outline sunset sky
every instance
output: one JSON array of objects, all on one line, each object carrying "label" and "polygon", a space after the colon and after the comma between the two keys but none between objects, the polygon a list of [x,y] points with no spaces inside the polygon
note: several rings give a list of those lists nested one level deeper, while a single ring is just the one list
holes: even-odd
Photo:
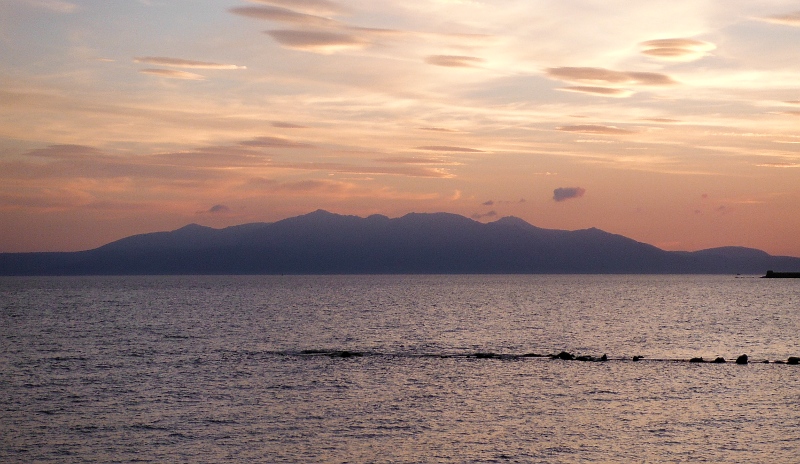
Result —
[{"label": "sunset sky", "polygon": [[795,0],[262,0],[0,0],[0,251],[68,251],[92,248],[128,235],[178,228],[190,223],[219,227],[251,222],[270,222],[320,209],[340,214],[401,216],[410,212],[453,212],[484,222],[515,215],[537,226],[569,230],[596,227],[670,250],[691,250],[730,245],[754,247],[776,254],[800,256],[800,4]]}]

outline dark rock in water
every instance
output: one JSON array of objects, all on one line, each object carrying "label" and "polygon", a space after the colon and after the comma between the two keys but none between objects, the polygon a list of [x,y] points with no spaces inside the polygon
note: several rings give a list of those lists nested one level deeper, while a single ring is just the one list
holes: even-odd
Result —
[{"label": "dark rock in water", "polygon": [[599,360],[602,362],[604,362],[608,360],[607,354],[603,354]]},{"label": "dark rock in water", "polygon": [[594,361],[594,359],[592,356],[588,356],[584,355],[585,356],[578,356],[574,359],[576,360],[581,361]]},{"label": "dark rock in water", "polygon": [[521,357],[545,357],[545,355],[533,353],[528,353],[521,355]]},{"label": "dark rock in water", "polygon": [[777,360],[773,362],[776,364],[786,364],[786,362],[782,360]]},{"label": "dark rock in water", "polygon": [[796,365],[800,364],[800,357],[789,357],[787,363],[787,364]]},{"label": "dark rock in water", "polygon": [[353,352],[344,350],[342,351],[334,351],[329,354],[329,356],[334,357],[348,358],[353,357],[359,357],[363,356],[363,353],[357,352]]},{"label": "dark rock in water", "polygon": [[645,357],[641,356],[637,355],[638,356],[633,356],[632,360],[634,361],[638,361],[644,358]]},{"label": "dark rock in water", "polygon": [[554,359],[569,360],[575,360],[575,356],[565,351],[563,351],[557,355],[550,356]]},{"label": "dark rock in water", "polygon": [[489,352],[479,352],[474,354],[474,356],[479,359],[487,359],[500,358],[498,357],[500,356],[495,353]]},{"label": "dark rock in water", "polygon": [[[714,359],[713,363],[726,363],[726,360],[722,357],[718,357]],[[738,363],[738,360],[737,361]]]},{"label": "dark rock in water", "polygon": [[767,364],[769,363],[769,360],[766,360],[762,361],[762,363]]},{"label": "dark rock in water", "polygon": [[701,357],[694,357],[689,360],[690,363],[701,363],[705,362],[703,358]]},{"label": "dark rock in water", "polygon": [[747,364],[748,362],[748,356],[745,354],[743,354],[736,359],[736,364]]}]

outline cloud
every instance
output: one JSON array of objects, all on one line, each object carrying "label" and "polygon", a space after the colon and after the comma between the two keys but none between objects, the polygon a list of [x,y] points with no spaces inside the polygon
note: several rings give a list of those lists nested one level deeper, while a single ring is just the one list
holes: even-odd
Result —
[{"label": "cloud", "polygon": [[341,14],[347,12],[344,8],[333,2],[326,0],[250,0],[251,2],[286,7],[307,12],[312,14],[333,15]]},{"label": "cloud", "polygon": [[762,21],[771,23],[791,26],[800,27],[800,10],[795,12],[758,18],[756,18]]},{"label": "cloud", "polygon": [[294,24],[320,26],[327,26],[339,24],[335,21],[327,18],[301,13],[286,8],[267,6],[263,7],[253,6],[247,6],[245,7],[235,7],[228,9],[231,13],[254,19]]},{"label": "cloud", "polygon": [[308,128],[308,126],[305,126],[287,122],[275,121],[271,123],[272,126],[277,128],[292,129],[301,129]]},{"label": "cloud", "polygon": [[626,85],[663,86],[678,84],[672,78],[664,74],[647,72],[625,72],[615,71],[603,68],[585,67],[559,67],[557,68],[547,68],[546,73],[549,77],[561,80],[583,83],[600,83]]},{"label": "cloud", "polygon": [[582,197],[585,193],[585,189],[578,187],[563,187],[561,188],[556,188],[553,193],[553,201],[559,202],[571,199],[578,198]]},{"label": "cloud", "polygon": [[175,79],[192,80],[203,80],[206,78],[203,76],[198,74],[181,71],[166,69],[161,69],[150,68],[146,69],[143,69],[138,72],[145,74]]},{"label": "cloud", "polygon": [[496,211],[492,210],[490,211],[482,214],[478,213],[473,214],[471,217],[474,219],[478,220],[484,218],[491,217],[495,217],[499,214]]},{"label": "cloud", "polygon": [[60,13],[66,13],[64,14],[73,13],[77,9],[77,5],[73,3],[61,0],[28,0],[27,3],[35,7],[45,9],[53,12]]},{"label": "cloud", "polygon": [[686,38],[671,38],[645,41],[639,44],[642,49],[641,53],[647,56],[659,59],[677,61],[691,61],[699,59],[707,55],[709,51],[713,50],[717,47],[712,43]]},{"label": "cloud", "polygon": [[614,88],[594,86],[569,86],[557,89],[560,90],[598,95],[617,97],[627,97],[633,94],[632,91],[625,89]]},{"label": "cloud", "polygon": [[585,125],[574,125],[557,127],[556,129],[560,131],[604,135],[626,135],[635,133],[634,131],[618,128],[614,126],[594,125],[589,124]]},{"label": "cloud", "polygon": [[277,137],[263,136],[238,143],[242,146],[264,148],[309,148],[314,146],[312,145]]},{"label": "cloud", "polygon": [[453,129],[444,128],[438,127],[420,127],[417,129],[421,130],[437,132],[441,132],[456,133],[460,132],[460,131]]},{"label": "cloud", "polygon": [[204,69],[228,70],[245,69],[247,67],[230,64],[226,64],[189,60],[165,57],[135,57],[134,62],[153,65],[175,67],[183,68]]},{"label": "cloud", "polygon": [[432,151],[453,152],[476,153],[485,153],[485,151],[476,149],[462,147],[446,146],[420,146],[415,149],[421,150]]},{"label": "cloud", "polygon": [[342,50],[358,48],[363,48],[369,44],[366,40],[347,34],[323,31],[283,30],[264,31],[280,44],[285,47],[300,50],[327,54]]},{"label": "cloud", "polygon": [[386,157],[375,160],[380,162],[401,164],[420,165],[457,165],[460,163],[445,161],[435,158],[402,157]]},{"label": "cloud", "polygon": [[484,206],[490,206],[494,205],[494,201],[490,200],[487,201],[481,204]]},{"label": "cloud", "polygon": [[206,212],[214,214],[222,214],[227,213],[231,211],[230,208],[225,205],[221,204],[217,204],[213,206]]},{"label": "cloud", "polygon": [[651,122],[660,123],[673,123],[680,122],[679,120],[667,118],[643,118],[642,120]]},{"label": "cloud", "polygon": [[781,163],[768,163],[756,164],[757,167],[761,167],[782,168],[796,168],[800,167],[800,163],[794,163],[785,162]]},{"label": "cloud", "polygon": [[425,58],[426,63],[438,66],[449,67],[473,67],[485,61],[479,57],[452,55],[430,55]]}]

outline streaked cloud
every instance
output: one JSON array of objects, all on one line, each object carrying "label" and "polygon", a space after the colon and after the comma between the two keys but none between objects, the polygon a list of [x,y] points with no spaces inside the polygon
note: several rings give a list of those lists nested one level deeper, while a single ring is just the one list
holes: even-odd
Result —
[{"label": "streaked cloud", "polygon": [[32,6],[43,9],[58,13],[73,13],[78,7],[76,4],[69,2],[61,0],[27,0],[27,3]]},{"label": "streaked cloud", "polygon": [[301,125],[293,123],[278,121],[273,121],[271,124],[272,126],[277,128],[292,129],[304,129],[309,127],[307,126]]},{"label": "streaked cloud", "polygon": [[639,44],[642,50],[641,53],[647,56],[659,59],[678,61],[691,61],[699,59],[705,56],[717,47],[713,44],[708,42],[687,38],[670,38],[645,41]]},{"label": "streaked cloud", "polygon": [[601,83],[626,85],[663,86],[674,85],[678,83],[670,77],[664,74],[648,72],[629,72],[615,71],[603,68],[589,67],[560,67],[556,68],[547,68],[546,73],[549,77],[561,80],[583,83]]},{"label": "streaked cloud", "polygon": [[781,14],[764,17],[756,18],[760,20],[771,23],[791,26],[800,27],[800,11],[790,12],[792,13]]},{"label": "streaked cloud", "polygon": [[630,96],[634,93],[627,89],[593,86],[571,86],[567,87],[563,87],[558,89],[559,90],[582,93],[604,96],[617,97],[621,98]]},{"label": "streaked cloud", "polygon": [[571,199],[580,198],[585,194],[586,190],[580,187],[563,187],[557,188],[553,191],[553,201],[559,202]]},{"label": "streaked cloud", "polygon": [[610,126],[589,124],[583,125],[573,125],[556,127],[556,129],[560,131],[581,133],[601,135],[627,135],[635,133],[634,131],[619,128],[614,126]]},{"label": "streaked cloud", "polygon": [[209,62],[182,59],[178,58],[159,57],[135,57],[134,62],[160,66],[165,66],[182,68],[205,69],[228,70],[246,69],[246,66],[241,66],[230,64],[225,64]]},{"label": "streaked cloud", "polygon": [[271,5],[299,10],[312,14],[329,15],[333,15],[342,14],[347,12],[345,8],[338,4],[327,0],[249,0],[250,2]]},{"label": "streaked cloud", "polygon": [[494,210],[492,210],[485,213],[475,213],[470,216],[474,219],[478,220],[486,218],[490,218],[498,216],[498,213]]},{"label": "streaked cloud", "polygon": [[213,214],[223,214],[231,212],[230,208],[225,205],[221,204],[217,204],[213,206],[206,212]]},{"label": "streaked cloud", "polygon": [[193,80],[203,80],[206,78],[203,76],[198,74],[175,70],[169,69],[151,68],[138,70],[140,73],[150,75],[174,79]]},{"label": "streaked cloud", "polygon": [[288,48],[306,51],[326,54],[349,49],[359,49],[368,46],[369,42],[359,37],[353,35],[335,32],[311,30],[271,30],[265,32],[281,45]]},{"label": "streaked cloud", "polygon": [[415,149],[428,151],[449,152],[476,153],[483,153],[484,151],[482,150],[470,148],[454,146],[419,146]]},{"label": "streaked cloud", "polygon": [[783,168],[800,168],[800,163],[782,162],[778,163],[764,163],[756,164],[756,166],[760,167]]},{"label": "streaked cloud", "polygon": [[470,56],[450,55],[431,55],[426,57],[424,61],[429,64],[446,67],[474,67],[485,61],[482,58]]},{"label": "streaked cloud", "polygon": [[420,127],[417,129],[421,130],[435,132],[457,133],[461,131],[453,129],[438,127]]},{"label": "streaked cloud", "polygon": [[229,9],[229,12],[242,16],[254,19],[276,22],[310,26],[329,26],[338,24],[337,22],[328,18],[297,12],[286,8],[269,6],[244,6],[242,7],[234,7]]},{"label": "streaked cloud", "polygon": [[314,146],[309,144],[290,140],[278,137],[266,136],[262,136],[249,140],[240,142],[240,145],[249,147],[270,148],[308,148]]}]

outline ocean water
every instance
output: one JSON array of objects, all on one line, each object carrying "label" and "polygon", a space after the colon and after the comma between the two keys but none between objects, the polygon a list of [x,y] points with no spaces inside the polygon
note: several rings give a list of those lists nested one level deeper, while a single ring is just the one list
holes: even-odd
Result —
[{"label": "ocean water", "polygon": [[[577,276],[314,276],[1,278],[0,292],[0,463],[75,462],[287,462],[310,463],[633,462],[800,463],[800,366],[774,363],[800,354],[800,281],[722,276]],[[567,361],[543,356],[563,351],[596,357],[607,354],[607,362]],[[723,356],[728,363],[686,363],[698,355],[708,360]],[[747,366],[731,362],[742,353],[751,357]]]}]

